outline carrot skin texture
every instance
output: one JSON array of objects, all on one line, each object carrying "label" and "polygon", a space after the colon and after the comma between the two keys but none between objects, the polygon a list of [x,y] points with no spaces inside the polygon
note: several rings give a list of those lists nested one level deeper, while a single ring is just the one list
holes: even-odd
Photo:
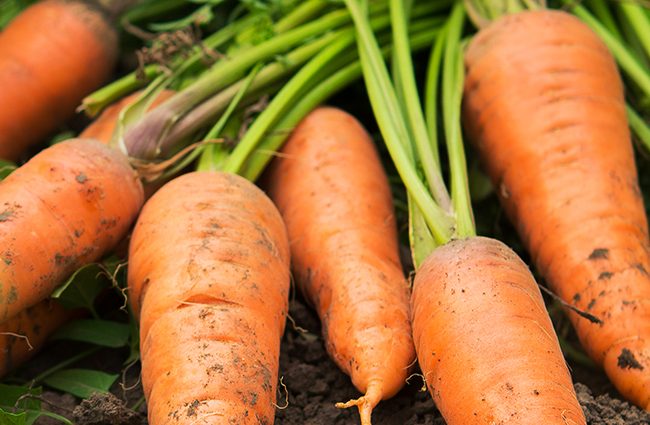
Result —
[{"label": "carrot skin texture", "polygon": [[268,191],[284,217],[291,244],[293,270],[297,284],[316,309],[321,319],[327,350],[338,366],[350,376],[356,388],[366,394],[367,402],[359,406],[363,424],[369,422],[371,409],[381,400],[393,397],[403,386],[415,356],[409,320],[408,284],[403,274],[399,259],[397,231],[388,181],[372,141],[361,125],[353,117],[338,109],[322,107],[309,114],[296,128],[286,143],[279,158],[275,159],[266,177]]},{"label": "carrot skin texture", "polygon": [[215,172],[193,172],[170,181],[147,202],[138,220],[131,240],[128,277],[131,303],[140,320],[140,332],[143,388],[147,399],[150,424],[273,424],[280,344],[288,308],[289,277],[289,249],[284,223],[272,202],[253,184],[234,174]]},{"label": "carrot skin texture", "polygon": [[0,265],[0,321],[3,321],[49,296],[52,291],[80,266],[99,259],[108,252],[125,236],[143,203],[143,190],[140,182],[125,156],[94,140],[72,139],[55,145],[41,152],[0,182]]},{"label": "carrot skin texture", "polygon": [[68,310],[52,299],[47,299],[20,312],[15,316],[0,324],[0,378],[25,362],[38,352],[52,333],[75,316],[78,315],[78,311]]},{"label": "carrot skin texture", "polygon": [[467,77],[465,86],[464,117],[471,137],[477,146],[506,211],[513,222],[536,265],[554,291],[564,300],[602,320],[602,324],[592,323],[572,312],[568,313],[585,350],[605,371],[621,394],[646,410],[650,409],[650,270],[648,226],[639,186],[625,110],[623,87],[613,58],[596,35],[576,18],[558,10],[522,13],[501,19],[482,31],[470,44],[466,56]]},{"label": "carrot skin texture", "polygon": [[421,266],[416,275],[411,299],[414,337],[419,362],[430,392],[447,425],[472,424],[565,425],[587,424],[576,397],[569,372],[537,284],[527,267],[512,250],[500,242],[489,238],[477,237],[463,240],[456,240],[436,249]]},{"label": "carrot skin texture", "polygon": [[16,17],[0,34],[0,126],[0,159],[17,160],[27,147],[40,141],[73,115],[83,97],[98,87],[109,78],[117,58],[117,33],[99,9],[81,1],[47,0],[35,4]]}]

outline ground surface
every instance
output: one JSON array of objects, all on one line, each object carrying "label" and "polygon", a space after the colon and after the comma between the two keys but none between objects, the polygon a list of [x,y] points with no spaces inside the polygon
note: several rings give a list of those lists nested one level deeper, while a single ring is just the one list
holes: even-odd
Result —
[{"label": "ground surface", "polygon": [[[334,407],[334,402],[347,400],[360,396],[349,380],[327,356],[319,332],[319,323],[313,311],[298,296],[291,304],[291,315],[295,323],[287,322],[288,327],[282,345],[280,372],[287,390],[278,392],[278,403],[282,408],[277,410],[276,425],[346,425],[358,424],[358,413],[354,410],[340,410]],[[49,391],[44,392],[44,398],[52,404],[48,408],[72,419],[78,425],[146,425],[146,407],[143,402],[135,411],[131,409],[142,398],[142,389],[138,381],[139,370],[137,365],[126,371],[123,378],[112,387],[113,396],[98,396],[83,402],[71,396]],[[633,407],[617,398],[602,372],[570,364],[575,379],[584,384],[577,384],[576,388],[590,425],[635,425],[650,424],[650,414]],[[380,404],[373,414],[373,423],[380,425],[441,425],[445,423],[437,411],[428,393],[419,391],[423,383],[416,375],[397,396]],[[41,354],[25,368],[21,374],[27,377],[49,367],[60,359],[70,355],[70,350],[81,349],[75,345],[57,343],[46,353]],[[81,362],[78,366],[120,372],[127,353],[119,350],[104,350]],[[37,424],[46,425],[58,423],[48,419],[41,419]]]}]

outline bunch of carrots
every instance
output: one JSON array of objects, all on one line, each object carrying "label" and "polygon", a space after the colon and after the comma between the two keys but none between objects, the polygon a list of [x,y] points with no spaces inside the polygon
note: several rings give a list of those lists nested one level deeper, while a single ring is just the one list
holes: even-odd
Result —
[{"label": "bunch of carrots", "polygon": [[[89,313],[65,308],[58,289],[78,271],[128,243],[127,309],[138,326],[142,381],[150,424],[274,423],[280,355],[292,281],[319,315],[327,352],[362,395],[336,404],[338,408],[357,407],[361,425],[371,425],[373,408],[400,391],[417,367],[447,424],[586,424],[562,350],[539,287],[527,265],[502,241],[477,235],[464,139],[471,144],[537,270],[570,319],[585,353],[603,370],[623,397],[650,411],[650,244],[647,219],[636,171],[632,137],[650,147],[648,120],[650,44],[644,30],[650,11],[635,4],[612,5],[596,0],[552,10],[544,1],[332,1],[222,2],[96,0],[43,0],[20,12],[0,33],[0,159],[25,162],[0,183],[0,376],[9,374],[38,350],[57,328]],[[364,84],[381,137],[405,190],[408,234],[401,240],[389,182],[374,140],[352,113],[321,104],[352,83]],[[112,76],[124,31],[152,40],[138,55],[141,66],[101,87]],[[78,110],[95,119],[75,138],[58,142],[29,157]],[[399,241],[407,239],[414,269],[413,280],[404,275]],[[198,31],[154,36],[139,28],[202,28],[208,32],[202,39]],[[423,82],[417,82],[413,53],[429,50]],[[188,12],[187,18],[156,25],[150,21]]]}]

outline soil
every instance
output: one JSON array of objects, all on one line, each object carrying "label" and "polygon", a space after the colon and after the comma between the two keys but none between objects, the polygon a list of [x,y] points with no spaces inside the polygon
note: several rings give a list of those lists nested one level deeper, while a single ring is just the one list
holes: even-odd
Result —
[{"label": "soil", "polygon": [[[341,410],[333,406],[335,402],[348,400],[360,396],[348,379],[328,357],[323,345],[317,316],[298,296],[291,304],[290,316],[281,349],[280,370],[282,382],[278,390],[276,425],[358,425],[358,414],[355,409]],[[77,425],[146,425],[146,406],[143,402],[135,411],[130,409],[142,399],[142,390],[139,380],[139,369],[137,365],[125,371],[112,390],[113,395],[97,395],[85,401],[81,401],[68,394],[63,395],[53,391],[45,391],[42,398],[47,401],[48,409],[72,419]],[[576,390],[590,425],[633,425],[650,424],[650,414],[620,400],[602,372],[570,363],[574,379],[585,384],[576,383]],[[373,413],[373,423],[384,425],[445,425],[428,393],[422,390],[422,380],[415,374],[402,391],[392,399],[382,402]],[[80,349],[70,344],[57,343],[35,359],[21,373],[24,377],[32,376],[70,355],[70,350]],[[74,366],[100,369],[114,373],[120,372],[121,365],[128,354],[125,350],[104,350]],[[48,418],[41,418],[36,423],[40,425],[60,424]]]}]

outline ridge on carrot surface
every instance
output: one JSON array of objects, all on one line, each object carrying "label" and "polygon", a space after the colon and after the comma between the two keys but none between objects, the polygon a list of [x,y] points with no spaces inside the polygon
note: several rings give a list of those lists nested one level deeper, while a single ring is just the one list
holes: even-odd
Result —
[{"label": "ridge on carrot surface", "polygon": [[270,195],[283,216],[291,243],[292,262],[297,284],[321,317],[325,344],[330,356],[351,378],[356,388],[364,394],[361,398],[345,403],[345,407],[358,406],[362,424],[370,424],[371,411],[380,400],[392,397],[403,387],[415,357],[409,320],[408,287],[400,265],[397,232],[389,185],[378,155],[368,134],[353,117],[338,109],[321,107],[308,114],[294,130],[264,179]]},{"label": "ridge on carrot surface", "polygon": [[464,120],[486,166],[504,207],[541,273],[554,291],[566,302],[598,318],[601,323],[593,323],[572,312],[568,313],[583,346],[592,359],[601,366],[622,395],[645,409],[650,409],[650,309],[647,301],[650,297],[648,224],[639,187],[628,125],[622,84],[614,60],[603,42],[584,24],[564,11],[539,10],[522,12],[500,18],[481,31],[469,45],[465,59],[467,78],[465,85]]},{"label": "ridge on carrot surface", "polygon": [[132,238],[129,257],[130,301],[140,321],[143,386],[147,400],[150,424],[238,423],[245,424],[273,423],[280,344],[288,308],[289,278],[289,248],[284,224],[274,205],[259,189],[243,178],[223,172],[194,172],[175,179],[168,183],[147,202],[139,218]]},{"label": "ridge on carrot surface", "polygon": [[[345,0],[355,22],[364,77],[371,103],[390,154],[406,187],[409,199],[411,246],[417,268],[411,300],[414,341],[419,363],[429,391],[446,421],[450,425],[508,423],[535,424],[541,423],[562,425],[586,423],[572,386],[571,379],[537,285],[522,261],[502,243],[491,239],[476,237],[467,187],[467,174],[460,127],[460,111],[463,79],[461,34],[464,21],[463,7],[458,3],[433,47],[428,75],[427,112],[422,114],[409,55],[396,56],[391,77],[382,61],[360,4],[355,0]],[[440,78],[444,135],[450,167],[451,193],[433,179],[426,181],[418,172],[427,143],[437,148],[438,89]],[[408,52],[409,47],[404,36],[409,3],[390,1],[396,48]],[[437,155],[429,165],[434,173],[441,173]]]}]

